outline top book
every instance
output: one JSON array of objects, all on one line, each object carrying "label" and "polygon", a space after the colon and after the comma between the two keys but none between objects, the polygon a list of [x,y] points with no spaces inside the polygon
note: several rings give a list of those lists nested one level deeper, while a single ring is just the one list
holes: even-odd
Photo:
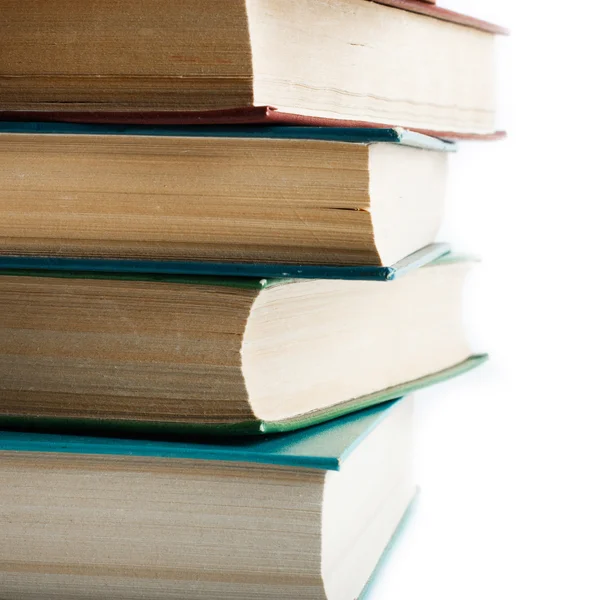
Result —
[{"label": "top book", "polygon": [[3,0],[0,28],[3,49],[0,58],[0,118],[157,123],[242,123],[267,121],[290,122],[298,124],[362,123],[398,125],[449,137],[487,136],[494,133],[494,40],[504,29],[418,0],[294,0],[174,0],[168,3],[149,0],[114,0],[92,3],[75,0],[33,1]]}]

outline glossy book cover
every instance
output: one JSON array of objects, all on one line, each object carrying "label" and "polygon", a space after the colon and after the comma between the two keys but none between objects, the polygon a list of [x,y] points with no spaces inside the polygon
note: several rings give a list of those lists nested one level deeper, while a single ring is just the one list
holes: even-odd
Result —
[{"label": "glossy book cover", "polygon": [[220,439],[182,442],[172,439],[157,439],[151,440],[138,438],[48,434],[0,430],[0,452],[24,452],[146,457],[193,460],[221,460],[231,462],[247,462],[338,471],[343,462],[360,443],[402,400],[391,401],[298,431],[261,437]]}]

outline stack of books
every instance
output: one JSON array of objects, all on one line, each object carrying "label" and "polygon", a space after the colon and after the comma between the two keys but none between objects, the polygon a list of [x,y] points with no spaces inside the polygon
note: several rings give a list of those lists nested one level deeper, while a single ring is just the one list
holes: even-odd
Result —
[{"label": "stack of books", "polygon": [[140,0],[21,2],[3,2],[0,67],[0,574],[0,597],[8,599],[353,600],[366,594],[376,566],[402,524],[417,490],[411,468],[412,392],[462,373],[487,360],[470,347],[462,325],[462,286],[471,263],[436,240],[442,217],[447,164],[457,139],[501,138],[494,121],[494,42],[504,29],[418,0],[175,0],[171,2]]}]

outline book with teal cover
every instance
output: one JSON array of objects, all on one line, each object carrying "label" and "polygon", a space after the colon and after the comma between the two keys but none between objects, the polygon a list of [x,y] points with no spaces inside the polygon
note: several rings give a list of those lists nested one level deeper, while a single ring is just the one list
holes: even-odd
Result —
[{"label": "book with teal cover", "polygon": [[0,431],[0,452],[28,452],[120,456],[130,456],[196,460],[216,460],[232,462],[246,462],[285,466],[290,466],[337,471],[352,452],[360,443],[394,408],[403,399],[398,399],[298,431],[256,438],[232,438],[220,441],[187,442],[126,438],[32,433],[28,432]]},{"label": "book with teal cover", "polygon": [[[84,257],[53,257],[29,255],[0,255],[0,269],[13,270],[21,269],[67,271],[97,271],[143,273],[163,273],[183,275],[216,275],[236,277],[278,277],[377,280],[390,280],[447,252],[450,248],[445,244],[433,244],[394,264],[365,266],[299,265],[265,263],[140,259]],[[397,144],[425,150],[452,152],[456,150],[456,144],[400,128],[336,127],[256,126],[165,126],[84,124],[69,123],[0,121],[0,134],[12,134],[110,136],[143,136],[249,138],[307,140],[360,144],[385,143]]]},{"label": "book with teal cover", "polygon": [[[300,431],[257,439],[231,439],[221,444],[169,442],[153,440],[106,438],[83,436],[51,435],[0,431],[0,454],[9,452],[64,454],[100,456],[149,457],[198,461],[222,461],[238,463],[249,463],[313,469],[324,471],[339,471],[346,461],[362,442],[380,423],[386,419],[403,399],[399,399]],[[418,487],[416,492],[395,529],[365,586],[357,600],[371,600],[373,585],[379,573],[388,560],[390,550],[399,543],[414,511],[419,495]]]},{"label": "book with teal cover", "polygon": [[303,139],[365,144],[381,142],[394,143],[422,149],[450,152],[457,150],[454,143],[398,127],[379,128],[363,127],[278,126],[206,125],[202,126],[184,125],[166,125],[162,126],[142,125],[88,124],[75,123],[0,121],[0,133],[25,134],[101,135],[143,136],[202,137],[256,138],[279,139]]},{"label": "book with teal cover", "polygon": [[32,256],[0,256],[0,271],[11,272],[24,270],[64,273],[109,273],[144,274],[194,276],[208,276],[262,278],[341,279],[350,280],[372,280],[385,281],[392,280],[448,254],[450,250],[449,245],[444,243],[434,243],[389,266],[338,266],[298,265],[248,263],[222,263],[191,261],[79,258],[44,257]]}]

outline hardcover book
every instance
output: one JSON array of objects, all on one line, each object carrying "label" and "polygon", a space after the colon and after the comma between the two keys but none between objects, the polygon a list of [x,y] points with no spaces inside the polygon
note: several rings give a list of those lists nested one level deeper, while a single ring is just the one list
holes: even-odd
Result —
[{"label": "hardcover book", "polygon": [[183,600],[192,598],[266,600],[296,599],[351,600],[360,596],[399,526],[415,493],[411,462],[412,397],[397,401],[298,432],[260,439],[230,440],[225,445],[0,432],[0,519],[3,528],[0,543],[0,597],[30,599],[108,597],[117,600],[134,598]]},{"label": "hardcover book", "polygon": [[109,273],[163,275],[174,275],[266,278],[333,279],[387,281],[392,280],[448,254],[450,250],[449,244],[435,243],[427,246],[390,266],[350,266],[302,265],[267,263],[219,263],[200,261],[120,259],[77,258],[11,255],[0,255],[0,271],[10,272],[39,270],[72,273]]},{"label": "hardcover book", "polygon": [[494,37],[507,32],[503,28],[416,0],[297,0],[291,3],[286,0],[179,0],[169,3],[146,0],[82,3],[74,0],[28,3],[6,0],[2,4],[0,75],[0,109],[5,118],[147,122],[212,123],[281,122],[300,124],[354,123],[389,124],[461,137],[493,135],[496,130],[494,88]]},{"label": "hardcover book", "polygon": [[332,267],[384,270],[434,241],[442,218],[448,154],[455,145],[400,129],[289,127],[176,127],[97,126],[33,123],[0,123],[0,265],[7,267],[62,265],[66,268],[263,276],[320,276]]},{"label": "hardcover book", "polygon": [[457,375],[481,363],[486,357],[472,352],[462,326],[462,287],[470,262],[449,256],[388,282],[329,280],[269,280],[123,274],[13,271],[0,275],[0,424],[7,428],[72,429],[178,433],[255,434],[296,429],[404,395],[410,391]]}]

